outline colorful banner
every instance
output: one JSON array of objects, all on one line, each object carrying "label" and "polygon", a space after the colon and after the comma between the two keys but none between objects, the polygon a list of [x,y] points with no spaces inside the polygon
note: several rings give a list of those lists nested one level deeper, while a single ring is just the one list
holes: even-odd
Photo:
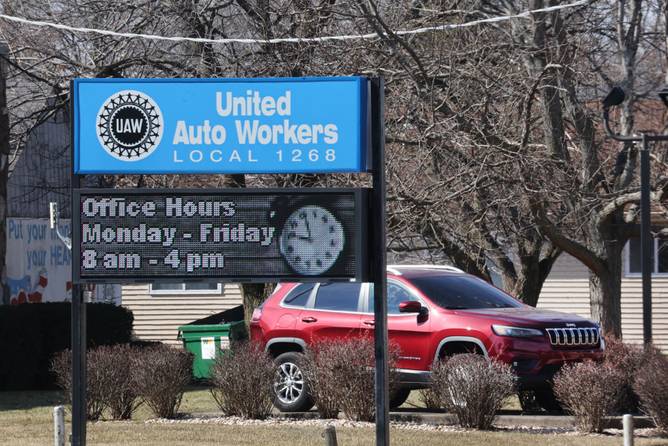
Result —
[{"label": "colorful banner", "polygon": [[[10,292],[10,304],[71,301],[71,283],[72,259],[71,252],[56,235],[56,231],[50,229],[48,219],[7,218],[7,229],[6,279]],[[94,291],[91,301],[121,304],[121,287],[117,285],[90,285],[88,291]],[[70,220],[61,220],[60,229],[61,234],[70,234]]]}]

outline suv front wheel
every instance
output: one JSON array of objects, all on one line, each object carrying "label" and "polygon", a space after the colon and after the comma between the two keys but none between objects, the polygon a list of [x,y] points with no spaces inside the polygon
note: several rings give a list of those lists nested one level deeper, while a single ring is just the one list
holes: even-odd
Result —
[{"label": "suv front wheel", "polygon": [[296,352],[287,352],[280,355],[275,359],[276,369],[276,373],[273,386],[274,404],[281,412],[301,412],[310,410],[314,404],[309,391],[301,365],[303,361],[303,354]]}]

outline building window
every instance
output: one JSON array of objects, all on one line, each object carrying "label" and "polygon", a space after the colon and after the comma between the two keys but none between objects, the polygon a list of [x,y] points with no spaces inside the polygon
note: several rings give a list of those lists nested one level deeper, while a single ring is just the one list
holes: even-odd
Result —
[{"label": "building window", "polygon": [[150,285],[150,294],[155,295],[172,295],[195,294],[222,294],[222,284],[216,283],[196,283],[154,283]]},{"label": "building window", "polygon": [[[652,274],[664,274],[668,275],[668,238],[654,238],[652,241],[653,249],[651,253]],[[641,253],[640,238],[631,238],[627,244],[626,251],[626,271],[627,275],[635,276],[641,274]]]}]

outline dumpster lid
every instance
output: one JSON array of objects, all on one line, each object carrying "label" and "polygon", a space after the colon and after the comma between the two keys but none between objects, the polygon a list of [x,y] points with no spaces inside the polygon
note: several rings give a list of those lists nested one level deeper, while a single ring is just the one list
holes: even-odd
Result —
[{"label": "dumpster lid", "polygon": [[190,325],[209,325],[222,324],[244,320],[244,309],[243,305],[239,305],[230,309],[196,320],[184,325],[183,327]]},{"label": "dumpster lid", "polygon": [[179,332],[187,333],[200,332],[210,332],[214,334],[221,331],[228,332],[230,327],[238,324],[243,322],[241,321],[235,321],[228,324],[214,324],[192,325],[188,324],[177,327]]}]

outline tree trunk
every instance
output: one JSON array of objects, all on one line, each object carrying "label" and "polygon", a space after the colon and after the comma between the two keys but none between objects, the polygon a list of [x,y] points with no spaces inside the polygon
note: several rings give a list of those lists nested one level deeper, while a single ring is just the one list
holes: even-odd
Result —
[{"label": "tree trunk", "polygon": [[247,324],[248,324],[252,316],[253,311],[273,292],[275,285],[270,283],[265,284],[263,283],[245,283],[240,285],[242,295],[244,310],[244,318]]},{"label": "tree trunk", "polygon": [[538,302],[542,288],[553,266],[562,251],[557,249],[546,241],[538,239],[534,239],[531,248],[526,250],[519,247],[517,261],[510,272],[518,271],[518,274],[503,274],[503,279],[504,289],[519,300],[528,305],[535,307]]},{"label": "tree trunk", "polygon": [[622,334],[621,325],[621,253],[619,252],[615,255],[610,255],[607,260],[609,270],[602,274],[596,275],[590,272],[589,277],[589,283],[591,315],[594,320],[600,322],[603,333],[611,334],[617,337],[621,338]]},{"label": "tree trunk", "polygon": [[528,265],[523,265],[523,269],[515,283],[513,288],[511,294],[526,304],[535,307],[537,304],[544,281],[541,277],[538,267],[531,267]]}]

